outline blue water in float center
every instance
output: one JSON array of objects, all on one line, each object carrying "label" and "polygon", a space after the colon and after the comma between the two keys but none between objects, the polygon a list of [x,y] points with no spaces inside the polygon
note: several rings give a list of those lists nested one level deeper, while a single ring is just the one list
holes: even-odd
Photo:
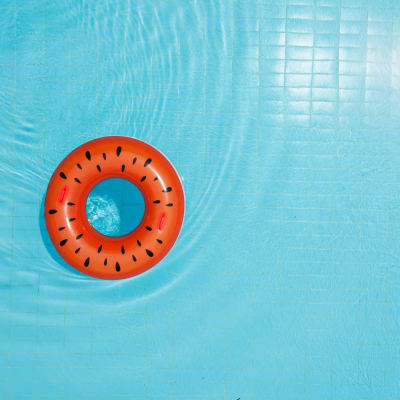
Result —
[{"label": "blue water in float center", "polygon": [[96,230],[105,235],[110,236],[120,236],[128,234],[136,228],[140,223],[144,214],[144,199],[139,189],[133,184],[126,180],[114,178],[103,181],[94,187],[87,198],[86,207],[86,211],[89,222]]}]

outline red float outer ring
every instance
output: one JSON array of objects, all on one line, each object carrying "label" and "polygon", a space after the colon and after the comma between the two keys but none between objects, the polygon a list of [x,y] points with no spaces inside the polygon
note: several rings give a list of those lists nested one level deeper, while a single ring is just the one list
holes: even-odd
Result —
[{"label": "red float outer ring", "polygon": [[[165,156],[153,147],[139,140],[121,136],[109,136],[90,141],[82,145],[69,154],[59,165],[51,177],[47,190],[45,202],[45,217],[48,233],[55,247],[63,259],[73,267],[85,274],[101,279],[121,279],[137,275],[149,269],[162,260],[174,244],[179,234],[184,219],[184,191],[179,177],[175,169]],[[145,203],[145,211],[143,219],[137,228],[129,234],[118,237],[105,236],[97,231],[90,225],[86,213],[86,200],[92,188],[100,182],[110,178],[123,178],[135,184],[142,193]]]}]

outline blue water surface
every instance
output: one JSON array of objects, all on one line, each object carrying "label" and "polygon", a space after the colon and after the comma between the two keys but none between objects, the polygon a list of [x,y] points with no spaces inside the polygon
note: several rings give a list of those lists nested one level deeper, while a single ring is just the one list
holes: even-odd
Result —
[{"label": "blue water surface", "polygon": [[136,228],[140,223],[143,217],[145,208],[144,199],[139,189],[134,184],[124,179],[114,178],[104,180],[95,186],[89,194],[86,203],[86,213],[89,221],[96,230],[104,235],[113,236],[120,236],[128,234]]},{"label": "blue water surface", "polygon": [[[0,400],[237,400],[395,400],[400,398],[400,195],[400,1],[389,0],[1,0],[0,13]],[[50,176],[60,161],[79,144],[106,135],[124,135],[144,140],[159,149],[171,160],[182,178],[186,196],[186,215],[182,233],[174,248],[160,264],[138,277],[121,281],[101,281],[81,275],[62,261],[47,236],[43,216],[43,199]]]}]

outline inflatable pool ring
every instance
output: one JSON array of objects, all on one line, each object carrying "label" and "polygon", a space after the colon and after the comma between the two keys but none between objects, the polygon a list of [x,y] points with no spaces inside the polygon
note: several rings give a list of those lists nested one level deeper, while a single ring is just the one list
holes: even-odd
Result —
[{"label": "inflatable pool ring", "polygon": [[[64,260],[73,267],[87,275],[104,279],[116,279],[127,278],[144,272],[162,260],[174,244],[178,236],[183,222],[184,212],[184,192],[179,176],[167,158],[153,147],[137,139],[119,136],[109,136],[87,142],[73,151],[59,164],[48,185],[45,202],[45,216],[48,233],[55,247]],[[138,227],[127,235],[116,237],[105,236],[94,229],[89,222],[86,213],[86,200],[93,187],[102,181],[110,178],[123,178],[135,184],[142,193],[145,204],[144,216]]]}]

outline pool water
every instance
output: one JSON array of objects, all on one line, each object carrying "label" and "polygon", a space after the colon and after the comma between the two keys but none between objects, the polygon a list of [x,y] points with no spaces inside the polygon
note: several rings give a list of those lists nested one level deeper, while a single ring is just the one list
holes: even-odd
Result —
[{"label": "pool water", "polygon": [[89,194],[86,204],[86,214],[91,225],[99,232],[105,235],[112,236],[120,236],[125,235],[133,231],[140,223],[144,215],[144,199],[139,189],[133,184],[126,180],[117,178],[105,180],[96,185]]},{"label": "pool water", "polygon": [[[400,163],[400,3],[395,0],[56,0],[2,0],[0,10],[0,399],[11,400],[158,400],[321,400],[392,400],[400,398],[400,207],[399,203]],[[146,141],[168,156],[182,178],[186,196],[186,216],[179,240],[163,261],[143,275],[122,281],[103,281],[84,276],[63,262],[51,244],[44,225],[43,200],[49,179],[60,160],[83,142],[106,135],[125,135]],[[131,229],[140,219],[140,201],[123,182],[117,191],[107,186],[93,191],[90,218],[106,217],[96,228],[112,234]]]}]

